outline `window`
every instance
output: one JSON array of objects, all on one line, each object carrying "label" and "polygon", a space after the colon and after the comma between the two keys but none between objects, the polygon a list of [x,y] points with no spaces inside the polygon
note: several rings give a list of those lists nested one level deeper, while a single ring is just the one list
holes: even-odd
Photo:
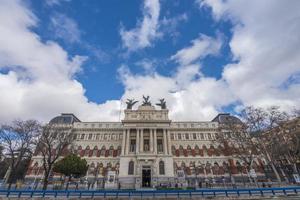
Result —
[{"label": "window", "polygon": [[157,148],[158,152],[161,152],[159,153],[163,152],[163,140],[161,139],[157,139]]},{"label": "window", "polygon": [[200,134],[201,140],[204,140],[204,134],[202,133]]},{"label": "window", "polygon": [[112,158],[114,150],[113,146],[110,146],[109,151],[109,156],[111,156]]},{"label": "window", "polygon": [[179,132],[178,137],[178,139],[181,140],[181,134]]},{"label": "window", "polygon": [[171,139],[174,140],[174,134],[172,132],[171,137]]},{"label": "window", "polygon": [[96,140],[99,140],[100,134],[97,134],[96,136]]},{"label": "window", "polygon": [[146,139],[144,141],[144,151],[149,151],[150,150],[149,147],[149,141],[150,140]]},{"label": "window", "polygon": [[208,139],[211,140],[212,139],[211,134],[212,133],[208,133]]},{"label": "window", "polygon": [[188,140],[189,140],[189,134],[187,132],[185,135],[185,139]]},{"label": "window", "polygon": [[134,173],[134,162],[132,161],[130,161],[128,167],[128,175],[133,175]]},{"label": "window", "polygon": [[135,152],[136,142],[136,141],[137,140],[133,139],[131,140],[130,141],[130,152]]},{"label": "window", "polygon": [[193,139],[196,140],[197,138],[196,133],[193,133]]},{"label": "window", "polygon": [[83,140],[85,136],[84,134],[81,134],[81,139]]},{"label": "window", "polygon": [[93,135],[91,134],[89,134],[88,139],[91,140]]},{"label": "window", "polygon": [[165,170],[164,163],[165,162],[161,161],[159,163],[159,173],[160,175],[164,175],[165,174]]},{"label": "window", "polygon": [[105,156],[106,149],[104,145],[101,149],[100,155],[103,156]]}]

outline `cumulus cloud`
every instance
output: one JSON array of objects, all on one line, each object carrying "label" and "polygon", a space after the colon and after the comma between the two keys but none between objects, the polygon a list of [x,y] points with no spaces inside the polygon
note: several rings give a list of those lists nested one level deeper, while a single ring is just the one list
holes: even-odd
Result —
[{"label": "cumulus cloud", "polygon": [[[190,81],[183,86],[183,83],[179,79],[180,69],[174,76],[170,77],[163,76],[157,73],[148,76],[132,74],[126,66],[122,66],[119,71],[120,75],[125,87],[125,92],[122,98],[124,102],[126,98],[140,98],[144,95],[150,95],[152,103],[157,103],[159,98],[165,98],[167,102],[167,105],[170,111],[170,118],[173,120],[211,120],[219,111],[223,107],[235,100],[223,81],[212,78],[202,78]],[[195,76],[193,72],[191,76]]]},{"label": "cumulus cloud", "polygon": [[83,63],[88,57],[76,55],[72,57],[58,44],[52,41],[42,42],[39,36],[32,31],[32,27],[36,26],[38,20],[30,10],[20,1],[3,0],[0,5],[0,89],[1,93],[0,104],[0,122],[7,122],[17,118],[35,118],[46,121],[62,112],[72,112],[76,114],[81,118],[88,120],[102,119],[105,120],[116,119],[120,102],[118,101],[109,101],[100,105],[90,102],[84,95],[85,91],[81,84],[73,78],[81,69]]},{"label": "cumulus cloud", "polygon": [[208,55],[217,55],[222,45],[222,42],[220,37],[216,39],[202,34],[196,39],[191,41],[192,45],[188,47],[182,49],[170,58],[174,60],[182,65],[186,65],[198,60],[199,59],[203,58]]},{"label": "cumulus cloud", "polygon": [[151,46],[152,41],[160,36],[160,34],[158,31],[159,23],[160,5],[159,0],[145,0],[144,2],[143,13],[143,20],[138,22],[136,27],[130,30],[126,30],[122,27],[120,31],[120,34],[123,42],[123,46],[129,50],[129,51],[133,51],[147,47]]},{"label": "cumulus cloud", "polygon": [[[243,2],[228,0],[230,1],[217,1],[205,0],[199,2],[201,7],[206,6],[210,8],[216,20],[230,20],[234,25],[232,30],[233,36],[230,42],[230,47],[236,63],[226,65],[223,74],[223,79],[227,82],[229,87],[235,94],[243,104],[261,106],[279,105],[286,109],[294,107],[300,106],[300,90],[299,77],[294,75],[300,73],[300,59],[299,55],[300,41],[299,33],[300,31],[300,25],[299,21],[300,17],[300,2],[296,0],[294,1],[251,1]],[[298,79],[298,81],[288,81],[292,79]]]}]

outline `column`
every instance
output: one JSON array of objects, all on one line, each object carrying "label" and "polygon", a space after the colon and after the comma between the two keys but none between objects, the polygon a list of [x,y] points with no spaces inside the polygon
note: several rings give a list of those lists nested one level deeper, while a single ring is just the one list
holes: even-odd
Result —
[{"label": "column", "polygon": [[150,129],[150,152],[153,152],[153,129]]},{"label": "column", "polygon": [[154,138],[154,153],[157,154],[157,136],[156,129],[153,130]]},{"label": "column", "polygon": [[125,155],[125,151],[126,147],[125,144],[126,146],[126,129],[123,130],[122,144],[122,150],[121,154],[124,155]]},{"label": "column", "polygon": [[143,129],[140,129],[140,153],[143,152],[143,141],[144,143],[143,138]]},{"label": "column", "polygon": [[126,154],[130,153],[129,152],[130,144],[130,129],[128,129],[126,130],[127,134],[127,137],[126,142],[127,140],[126,144],[127,142],[126,147]]},{"label": "column", "polygon": [[136,129],[136,154],[140,153],[139,152],[139,141],[140,143],[139,138],[139,133],[140,135],[139,130],[140,129]]},{"label": "column", "polygon": [[167,142],[166,129],[163,129],[163,146],[164,154],[167,155]]},{"label": "column", "polygon": [[168,146],[168,154],[171,155],[172,155],[171,146],[171,139],[169,130],[166,130],[167,132]]}]

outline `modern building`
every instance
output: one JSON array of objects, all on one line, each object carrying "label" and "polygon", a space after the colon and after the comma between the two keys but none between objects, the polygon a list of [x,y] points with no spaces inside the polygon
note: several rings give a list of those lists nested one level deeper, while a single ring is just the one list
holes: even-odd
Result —
[{"label": "modern building", "polygon": [[[221,124],[226,122],[230,117],[240,123],[239,119],[227,114],[220,114],[211,121],[173,121],[169,118],[165,103],[159,108],[152,106],[148,100],[144,100],[143,104],[139,106],[136,110],[132,109],[132,104],[127,104],[127,109],[124,110],[125,116],[121,122],[82,122],[77,117],[72,114],[63,114],[53,119],[49,122],[72,129],[75,137],[75,150],[79,155],[87,160],[89,167],[85,180],[98,188],[114,188],[118,187],[125,188],[143,188],[161,186],[195,187],[200,186],[204,187],[208,183],[220,183],[236,181],[243,179],[248,180],[247,169],[243,164],[229,153],[224,146],[218,144],[214,141],[217,134],[222,132]],[[31,180],[43,174],[41,157],[37,152],[32,159],[26,178]],[[263,174],[262,160],[256,159],[253,165],[257,175]]]}]

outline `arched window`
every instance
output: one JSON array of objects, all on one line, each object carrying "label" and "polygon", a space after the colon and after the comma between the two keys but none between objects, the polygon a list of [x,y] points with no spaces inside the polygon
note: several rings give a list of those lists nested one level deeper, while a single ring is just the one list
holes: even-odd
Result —
[{"label": "arched window", "polygon": [[165,162],[161,161],[159,163],[159,173],[160,175],[164,175],[165,173],[165,168],[164,163]]},{"label": "arched window", "polygon": [[191,146],[189,144],[187,147],[187,154],[189,157],[192,153]]},{"label": "arched window", "polygon": [[198,145],[196,145],[195,148],[195,155],[200,155],[200,151]]},{"label": "arched window", "polygon": [[181,145],[179,148],[179,156],[183,156],[184,152],[183,151],[183,147]]},{"label": "arched window", "polygon": [[101,149],[100,155],[103,156],[105,156],[106,149],[104,145]]},{"label": "arched window", "polygon": [[121,146],[118,146],[117,151],[117,155],[120,156],[121,152]]},{"label": "arched window", "polygon": [[110,146],[109,151],[109,156],[113,157],[111,156],[113,156],[114,147],[112,146]]},{"label": "arched window", "polygon": [[172,151],[172,155],[175,155],[176,154],[176,150],[175,146],[172,146],[172,150],[171,148]]},{"label": "arched window", "polygon": [[96,145],[93,150],[93,155],[94,157],[97,156],[98,149]]},{"label": "arched window", "polygon": [[133,175],[134,173],[134,162],[132,161],[130,161],[128,167],[128,175]]},{"label": "arched window", "polygon": [[87,145],[85,152],[85,156],[89,156],[90,151],[90,147],[88,146]]}]

